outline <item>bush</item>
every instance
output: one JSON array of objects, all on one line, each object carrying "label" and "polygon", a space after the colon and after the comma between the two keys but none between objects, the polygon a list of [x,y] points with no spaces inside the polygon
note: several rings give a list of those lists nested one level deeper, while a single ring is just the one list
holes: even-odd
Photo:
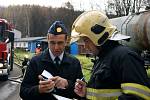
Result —
[{"label": "bush", "polygon": [[88,81],[91,75],[91,71],[93,64],[91,61],[91,59],[89,56],[88,58],[85,56],[77,55],[79,56],[76,56],[80,61],[82,67],[82,71],[84,75],[86,81]]},{"label": "bush", "polygon": [[18,63],[16,64],[22,65],[22,61],[26,55],[27,56],[28,56],[30,60],[31,58],[34,54],[26,51],[23,49],[15,49],[14,52],[14,59],[15,63]]},{"label": "bush", "polygon": [[150,79],[150,68],[148,69],[147,70],[147,74]]}]

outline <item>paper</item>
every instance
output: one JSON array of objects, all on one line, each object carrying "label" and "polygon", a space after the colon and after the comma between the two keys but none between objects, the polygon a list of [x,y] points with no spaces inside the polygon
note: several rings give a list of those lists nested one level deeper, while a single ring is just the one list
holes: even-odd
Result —
[{"label": "paper", "polygon": [[47,78],[48,79],[53,77],[53,75],[47,71],[45,70],[44,70],[41,75],[45,77],[43,78]]},{"label": "paper", "polygon": [[72,99],[71,99],[61,96],[54,94],[53,95],[54,97],[59,100],[74,100]]}]

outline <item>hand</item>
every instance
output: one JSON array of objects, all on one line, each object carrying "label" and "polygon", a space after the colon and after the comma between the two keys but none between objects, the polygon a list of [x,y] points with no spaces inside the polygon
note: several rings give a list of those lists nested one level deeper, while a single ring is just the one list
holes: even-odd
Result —
[{"label": "hand", "polygon": [[65,79],[58,76],[56,76],[50,79],[53,80],[55,83],[55,87],[62,89],[66,89],[66,88],[68,85],[68,81]]},{"label": "hand", "polygon": [[50,80],[51,79],[46,80],[45,81],[41,75],[39,75],[39,80],[40,78],[39,85],[39,92],[42,93],[46,93],[50,90],[54,89],[55,84],[54,81]]},{"label": "hand", "polygon": [[86,93],[86,83],[78,79],[77,78],[75,85],[75,87],[74,92],[81,97],[85,97]]}]

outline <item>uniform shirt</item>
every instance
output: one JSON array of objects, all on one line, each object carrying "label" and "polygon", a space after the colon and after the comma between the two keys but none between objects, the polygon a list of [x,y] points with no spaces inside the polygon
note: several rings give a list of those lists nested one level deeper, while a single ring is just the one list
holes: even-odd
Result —
[{"label": "uniform shirt", "polygon": [[[55,57],[49,48],[50,57],[52,58],[53,62],[54,62]],[[59,57],[60,61],[62,61],[64,53],[63,51],[58,57]]]}]

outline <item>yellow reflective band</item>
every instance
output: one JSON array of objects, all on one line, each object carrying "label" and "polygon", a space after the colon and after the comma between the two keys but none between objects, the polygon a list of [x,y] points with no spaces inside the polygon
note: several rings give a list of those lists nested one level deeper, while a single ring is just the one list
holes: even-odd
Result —
[{"label": "yellow reflective band", "polygon": [[121,89],[99,89],[87,88],[87,97],[88,99],[97,100],[116,100],[118,97],[119,96],[122,94],[121,91]]},{"label": "yellow reflective band", "polygon": [[132,94],[140,97],[145,99],[146,100],[150,100],[150,89],[147,87],[139,84],[133,83],[124,83],[122,84],[121,85],[122,90],[123,88],[123,93],[128,94]]}]

